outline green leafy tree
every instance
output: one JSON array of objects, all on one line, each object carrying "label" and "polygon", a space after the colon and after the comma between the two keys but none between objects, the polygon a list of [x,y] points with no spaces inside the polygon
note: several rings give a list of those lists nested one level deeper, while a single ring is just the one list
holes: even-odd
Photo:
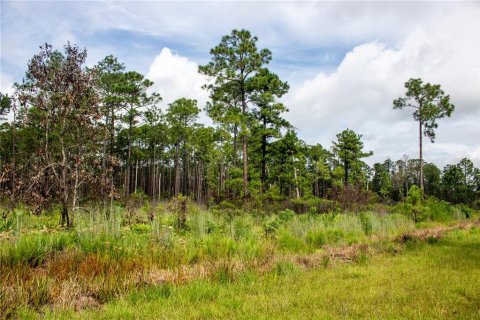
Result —
[{"label": "green leafy tree", "polygon": [[103,133],[104,137],[104,141],[102,145],[102,180],[101,185],[104,198],[104,212],[106,209],[106,199],[108,195],[110,199],[110,211],[113,211],[113,200],[116,194],[114,179],[114,174],[118,162],[115,156],[116,129],[115,125],[121,111],[124,107],[125,103],[124,98],[121,91],[123,86],[125,67],[123,63],[119,62],[116,57],[109,55],[95,65],[92,70],[95,74],[96,85],[100,98],[100,102],[102,114],[104,121]]},{"label": "green leafy tree", "polygon": [[384,201],[387,201],[392,190],[392,184],[391,177],[389,173],[389,164],[387,161],[382,164],[380,163],[375,163],[373,167],[374,171],[372,182],[372,187],[374,192],[377,192],[381,196]]},{"label": "green leafy tree", "polygon": [[205,86],[210,92],[210,96],[213,101],[209,114],[220,114],[214,110],[221,107],[236,110],[232,113],[237,116],[240,127],[240,136],[242,140],[243,176],[243,191],[245,198],[248,193],[248,168],[247,145],[249,132],[247,126],[250,110],[249,111],[250,96],[254,88],[248,84],[251,78],[255,76],[262,67],[270,62],[271,58],[271,52],[267,49],[258,50],[256,43],[258,39],[250,34],[248,30],[233,30],[230,35],[222,37],[221,42],[209,52],[213,56],[210,62],[206,65],[199,67],[199,72],[213,79],[213,82]]},{"label": "green leafy tree", "polygon": [[[372,152],[363,152],[363,143],[361,140],[362,136],[349,129],[346,129],[337,135],[337,142],[334,141],[332,149],[339,162],[343,166],[344,178],[343,182],[345,186],[350,183],[350,176],[352,171],[357,171],[361,170],[362,166],[362,162],[360,159],[370,156],[374,153]],[[353,182],[359,182],[358,180]],[[359,175],[357,173],[357,178]]]},{"label": "green leafy tree", "polygon": [[123,98],[122,101],[126,110],[126,113],[123,118],[124,121],[127,125],[128,130],[127,139],[127,147],[125,181],[125,197],[130,194],[132,187],[131,179],[132,173],[132,145],[133,131],[138,119],[141,114],[140,108],[147,108],[160,102],[162,97],[157,93],[149,93],[148,90],[153,84],[153,82],[147,79],[140,73],[134,71],[130,71],[125,73],[120,81],[120,88],[118,89]]},{"label": "green leafy tree", "polygon": [[425,194],[432,196],[440,197],[441,191],[441,171],[435,164],[431,163],[426,163],[423,168],[424,172],[424,182]]},{"label": "green leafy tree", "polygon": [[306,153],[308,170],[311,172],[313,181],[312,180],[313,188],[313,195],[320,197],[325,197],[327,188],[331,180],[332,176],[329,160],[330,160],[332,155],[329,151],[325,149],[319,144],[315,145],[309,146]]},{"label": "green leafy tree", "polygon": [[282,82],[276,74],[272,73],[267,68],[261,68],[249,83],[249,91],[252,91],[251,100],[257,107],[253,112],[254,120],[252,137],[258,137],[259,141],[260,150],[255,149],[255,154],[260,154],[260,166],[262,189],[265,189],[265,185],[267,180],[267,157],[269,140],[272,138],[279,138],[281,135],[281,129],[290,127],[290,124],[280,115],[288,110],[283,104],[278,102],[278,99],[288,92],[289,87],[286,82]]},{"label": "green leafy tree", "polygon": [[175,149],[175,182],[174,193],[176,197],[180,192],[181,181],[180,178],[180,152],[182,151],[184,158],[184,162],[185,164],[186,143],[192,135],[192,128],[198,117],[200,110],[197,106],[197,101],[192,99],[181,98],[168,105],[169,106],[167,110],[166,117],[170,125],[170,129]]},{"label": "green leafy tree", "polygon": [[443,189],[445,194],[445,198],[450,202],[457,203],[462,202],[465,189],[464,182],[464,176],[461,168],[457,165],[448,165],[443,170],[442,181]]},{"label": "green leafy tree", "polygon": [[278,187],[281,194],[290,197],[293,193],[298,199],[301,195],[301,179],[302,171],[305,167],[305,150],[306,148],[303,142],[298,138],[296,133],[291,129],[289,129],[282,138],[272,143],[271,147],[272,155],[272,172],[271,176],[272,184],[275,183]]},{"label": "green leafy tree", "polygon": [[425,85],[421,79],[411,79],[405,83],[406,92],[405,97],[401,97],[393,101],[393,109],[414,108],[413,117],[418,123],[419,129],[419,148],[420,170],[420,188],[424,189],[423,178],[423,166],[422,139],[423,135],[427,136],[433,143],[435,139],[435,130],[438,127],[437,120],[447,116],[449,118],[454,109],[454,105],[450,103],[450,96],[445,94],[439,85],[427,83]]},{"label": "green leafy tree", "polygon": [[412,185],[409,190],[406,199],[407,205],[408,203],[411,207],[414,222],[418,222],[419,215],[422,211],[423,194],[423,190],[415,185]]}]

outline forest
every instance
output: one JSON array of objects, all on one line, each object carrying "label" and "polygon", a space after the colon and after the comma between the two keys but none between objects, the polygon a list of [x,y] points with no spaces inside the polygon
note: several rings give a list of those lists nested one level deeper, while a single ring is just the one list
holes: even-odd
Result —
[{"label": "forest", "polygon": [[[362,160],[374,153],[363,149],[362,135],[346,128],[330,146],[308,145],[298,137],[294,127],[282,116],[289,110],[280,100],[290,87],[267,67],[273,55],[269,50],[256,48],[256,37],[244,30],[235,30],[210,51],[211,61],[198,69],[212,80],[203,87],[211,94],[207,106],[198,106],[195,100],[184,98],[166,102],[167,108],[160,109],[161,93],[148,91],[153,83],[137,72],[129,71],[115,56],[108,56],[91,68],[85,68],[87,51],[69,43],[59,52],[46,43],[29,62],[23,83],[16,83],[13,96],[2,95],[2,114],[14,114],[1,126],[1,196],[13,206],[21,202],[30,205],[39,213],[61,203],[64,213],[63,222],[68,223],[70,210],[74,212],[85,203],[102,201],[104,214],[108,214],[113,201],[127,202],[132,193],[160,201],[182,194],[199,203],[209,205],[225,202],[238,206],[251,202],[259,204],[296,199],[337,199],[353,197],[384,203],[403,201],[411,185],[417,185],[429,196],[450,202],[478,206],[480,186],[480,172],[466,156],[459,163],[448,165],[442,169],[421,159],[387,159],[370,167]],[[424,128],[422,134],[434,141],[437,119],[451,114],[454,107],[438,85],[425,84],[419,79],[411,79],[406,85],[406,96],[391,103],[396,108],[419,106],[413,118]],[[198,122],[202,107],[216,126],[205,126]]]},{"label": "forest", "polygon": [[[345,128],[329,146],[305,143],[285,117],[289,107],[281,101],[290,86],[268,67],[274,57],[270,49],[257,47],[258,38],[242,28],[222,37],[210,51],[210,61],[197,70],[209,79],[203,86],[210,98],[204,106],[186,97],[163,102],[162,93],[151,90],[154,83],[110,54],[93,66],[86,66],[87,50],[69,42],[59,49],[45,42],[28,62],[23,80],[14,84],[13,94],[0,94],[0,227],[1,315],[9,319],[38,314],[48,317],[69,317],[89,318],[105,304],[105,318],[120,317],[122,313],[136,316],[131,304],[153,300],[149,294],[181,303],[192,303],[189,315],[176,313],[175,308],[163,311],[171,318],[235,318],[228,306],[211,305],[199,311],[194,306],[225,296],[229,290],[245,295],[242,283],[250,276],[255,284],[270,277],[293,281],[300,270],[343,270],[342,261],[353,261],[356,268],[366,268],[370,259],[386,259],[384,255],[404,252],[415,263],[428,265],[429,260],[416,261],[415,250],[443,250],[447,245],[442,238],[479,243],[478,214],[480,207],[480,171],[465,153],[461,161],[441,167],[424,159],[423,144],[434,142],[439,118],[455,121],[455,107],[441,87],[418,78],[405,79],[405,95],[392,100],[391,112],[411,112],[419,131],[410,133],[413,144],[418,144],[418,157],[387,158],[371,167],[365,162],[376,150],[365,150],[362,133]],[[459,280],[469,301],[462,310],[455,302],[444,315],[441,309],[423,309],[422,319],[462,313],[468,318],[478,316],[479,301],[473,289],[480,276],[474,282]],[[417,313],[407,310],[384,310],[384,317],[409,317]],[[366,317],[372,310],[351,310],[349,317]],[[277,318],[286,316],[267,308],[261,316]],[[340,306],[331,313],[310,314],[343,318]],[[478,265],[465,261],[466,274],[478,271]],[[201,117],[203,111],[213,125],[205,125]],[[120,297],[128,297],[126,304],[114,306]],[[252,317],[260,316],[247,307],[244,311]],[[280,290],[264,282],[265,290]],[[252,270],[268,273],[265,279]],[[397,266],[410,272],[408,264]],[[142,318],[154,316],[146,310]],[[210,287],[217,283],[230,287]],[[431,291],[422,287],[419,294]],[[294,318],[309,318],[300,313]]]}]

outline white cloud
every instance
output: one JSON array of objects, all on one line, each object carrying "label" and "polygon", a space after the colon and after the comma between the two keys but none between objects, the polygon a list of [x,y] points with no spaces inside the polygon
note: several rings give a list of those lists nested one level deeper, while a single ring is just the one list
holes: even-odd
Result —
[{"label": "white cloud", "polygon": [[[201,87],[206,83],[207,79],[198,73],[198,65],[187,58],[173,53],[169,48],[163,48],[160,53],[155,58],[150,67],[146,77],[155,83],[151,89],[162,96],[164,103],[168,104],[180,98],[196,99],[198,104],[199,108],[203,109],[208,98],[208,93]],[[205,115],[202,113],[201,118],[203,122],[206,122]]]},{"label": "white cloud", "polygon": [[[366,149],[376,152],[369,162],[382,160],[388,156],[395,159],[406,153],[412,158],[417,157],[417,139],[416,126],[409,111],[392,110],[392,100],[404,93],[403,83],[411,77],[420,77],[426,81],[441,84],[457,107],[451,118],[440,121],[436,143],[425,142],[425,156],[428,161],[436,161],[440,166],[469,155],[480,166],[480,153],[477,140],[480,135],[480,38],[477,34],[480,29],[480,4],[476,2],[274,2],[136,2],[124,1],[92,2],[2,2],[1,40],[2,90],[13,81],[20,81],[28,59],[37,51],[39,45],[47,40],[59,49],[67,40],[88,46],[89,60],[92,64],[111,53],[127,63],[127,68],[140,71],[149,70],[147,77],[155,82],[155,89],[164,97],[164,105],[182,97],[197,99],[202,109],[209,94],[200,88],[206,81],[197,71],[197,63],[205,63],[210,48],[217,44],[221,36],[236,28],[246,28],[259,37],[259,47],[269,47],[273,53],[273,71],[291,84],[291,90],[285,101],[290,110],[287,118],[300,130],[300,137],[311,143],[319,142],[328,147],[335,138],[335,134],[348,127],[364,135]],[[146,53],[131,38],[122,39],[123,31],[131,31],[130,37],[151,35],[154,49]],[[334,64],[345,51],[349,51],[338,66]],[[164,47],[157,57],[152,56]]]},{"label": "white cloud", "polygon": [[408,34],[405,40],[393,46],[376,41],[359,45],[352,49],[332,74],[321,73],[293,88],[285,100],[290,109],[288,118],[300,131],[301,135],[310,143],[319,142],[328,147],[335,138],[335,134],[348,127],[363,135],[366,148],[374,151],[375,155],[367,162],[382,161],[388,156],[396,160],[406,153],[412,158],[417,157],[417,126],[413,121],[410,110],[392,110],[392,100],[404,94],[404,82],[410,78],[421,77],[424,81],[441,84],[443,89],[449,94],[456,107],[451,119],[440,120],[435,144],[431,144],[425,137],[424,157],[429,161],[433,161],[442,166],[450,161],[455,161],[466,156],[471,158],[479,166],[478,147],[478,139],[480,135],[480,55],[480,41],[476,32],[479,28],[478,12],[462,8],[458,8],[449,12],[449,16],[443,15],[437,17],[438,21],[419,26]]},{"label": "white cloud", "polygon": [[14,91],[13,86],[14,82],[12,78],[9,75],[2,72],[0,75],[0,91],[1,93],[11,95]]}]

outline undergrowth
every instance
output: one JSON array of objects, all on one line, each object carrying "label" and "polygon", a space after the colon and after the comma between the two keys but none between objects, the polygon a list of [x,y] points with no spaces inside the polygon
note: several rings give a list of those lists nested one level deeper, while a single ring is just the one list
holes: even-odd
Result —
[{"label": "undergrowth", "polygon": [[[162,203],[155,206],[141,207],[134,211],[117,206],[111,215],[101,214],[94,210],[79,211],[75,216],[75,228],[65,229],[58,227],[57,214],[31,215],[26,208],[20,208],[0,223],[0,297],[0,310],[3,317],[14,317],[18,310],[26,308],[40,310],[48,304],[61,308],[82,308],[94,307],[126,294],[132,290],[153,283],[163,282],[165,277],[176,283],[190,281],[193,273],[184,267],[199,266],[198,272],[219,283],[224,283],[237,279],[239,271],[260,268],[283,256],[312,254],[333,246],[355,246],[365,243],[372,243],[384,252],[396,253],[399,249],[391,239],[413,231],[417,228],[411,217],[403,212],[406,206],[398,206],[388,214],[369,211],[353,214],[333,212],[318,214],[313,210],[306,214],[298,215],[287,209],[273,215],[251,214],[238,210],[226,213],[219,209],[205,210],[192,204],[188,205],[188,212],[181,224],[178,223],[178,214]],[[428,221],[452,221],[474,216],[473,212],[439,203],[427,203]],[[277,262],[274,268],[279,275],[296,272],[297,267],[287,260]],[[357,263],[364,264],[368,262],[369,252],[359,245],[351,259]],[[326,267],[331,264],[330,256],[323,255],[317,264]]]}]

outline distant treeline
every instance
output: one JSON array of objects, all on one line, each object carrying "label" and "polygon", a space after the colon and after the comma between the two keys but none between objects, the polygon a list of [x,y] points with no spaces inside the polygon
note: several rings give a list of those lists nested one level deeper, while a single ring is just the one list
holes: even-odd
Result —
[{"label": "distant treeline", "polygon": [[[279,100],[289,89],[289,85],[267,68],[273,56],[269,50],[256,48],[257,38],[245,30],[235,30],[212,49],[210,62],[198,69],[211,80],[203,86],[211,96],[206,106],[198,106],[195,100],[184,98],[168,102],[167,108],[160,109],[161,93],[151,93],[152,82],[138,72],[130,71],[113,56],[108,56],[91,68],[84,67],[88,51],[71,44],[65,45],[62,53],[46,43],[29,62],[24,80],[14,85],[14,94],[1,96],[2,123],[0,127],[0,189],[2,198],[13,206],[19,203],[33,205],[38,211],[49,208],[53,204],[62,204],[64,222],[68,223],[69,211],[77,209],[83,201],[102,201],[106,212],[114,200],[128,201],[132,193],[145,194],[156,200],[166,199],[181,193],[200,203],[220,202],[225,200],[242,203],[251,200],[270,201],[307,197],[335,198],[347,186],[376,193],[380,201],[401,201],[412,184],[423,186],[426,194],[457,203],[475,204],[480,195],[480,172],[468,158],[441,170],[431,163],[405,157],[397,161],[387,160],[369,167],[362,159],[373,154],[363,150],[362,136],[348,129],[338,134],[331,147],[307,144],[299,138],[293,127],[282,115],[289,110]],[[426,95],[431,101],[420,101],[414,119],[431,139],[436,119],[450,114],[453,109],[438,86],[425,85],[417,78],[408,83],[406,97],[394,101],[394,108],[409,106],[408,99],[423,94],[422,90],[438,89]],[[200,107],[204,109],[215,125],[211,127],[198,123]],[[434,103],[440,95],[443,105]]]}]

